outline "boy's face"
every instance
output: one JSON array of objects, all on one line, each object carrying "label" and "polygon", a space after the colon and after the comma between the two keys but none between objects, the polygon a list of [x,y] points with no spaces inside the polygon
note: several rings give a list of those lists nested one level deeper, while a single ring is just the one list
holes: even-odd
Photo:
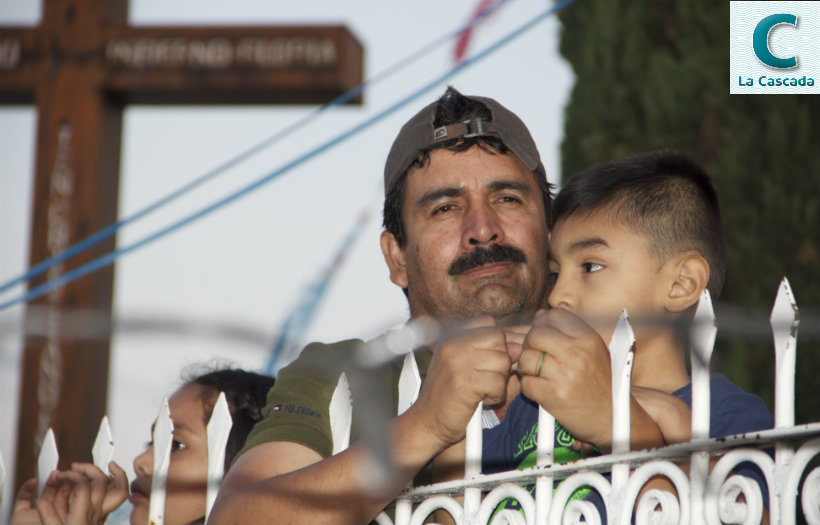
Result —
[{"label": "boy's face", "polygon": [[588,215],[571,216],[556,223],[551,231],[549,268],[555,283],[548,299],[550,306],[570,310],[597,331],[605,342],[609,342],[621,311],[626,308],[631,323],[637,332],[642,319],[659,319],[664,313],[663,298],[667,292],[661,265],[650,252],[646,239],[609,217],[606,213],[596,212]]}]

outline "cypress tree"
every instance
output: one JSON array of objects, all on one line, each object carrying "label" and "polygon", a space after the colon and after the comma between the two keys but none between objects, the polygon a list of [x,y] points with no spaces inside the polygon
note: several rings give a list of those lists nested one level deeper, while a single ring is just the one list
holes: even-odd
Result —
[{"label": "cypress tree", "polygon": [[[781,277],[788,277],[804,319],[798,341],[796,392],[796,421],[820,421],[820,397],[816,393],[816,379],[820,374],[820,341],[817,318],[820,313],[820,95],[729,95],[729,2],[717,3],[707,0],[580,0],[559,13],[562,29],[560,51],[574,69],[576,80],[566,112],[565,135],[562,147],[562,174],[566,178],[595,162],[624,157],[632,153],[668,147],[685,150],[710,173],[720,199],[727,240],[728,261],[726,282],[720,299],[715,305],[719,328],[712,368],[725,374],[743,388],[758,394],[773,408],[774,354],[768,318]],[[738,312],[744,318],[738,330],[734,321]]]}]

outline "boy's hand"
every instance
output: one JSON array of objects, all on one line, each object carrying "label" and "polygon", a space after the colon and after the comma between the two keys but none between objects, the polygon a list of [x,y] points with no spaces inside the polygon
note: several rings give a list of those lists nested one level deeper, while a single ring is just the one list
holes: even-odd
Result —
[{"label": "boy's hand", "polygon": [[611,375],[610,355],[608,349],[598,334],[579,318],[567,310],[555,308],[538,314],[534,320],[532,328],[524,341],[518,369],[523,393],[544,407],[574,436],[582,441],[595,444],[603,453],[611,450],[612,422]]},{"label": "boy's hand", "polygon": [[584,457],[588,457],[599,454],[598,450],[594,444],[585,442],[575,439],[570,448],[575,451],[580,452]]},{"label": "boy's hand", "polygon": [[[549,411],[576,439],[593,444],[603,453],[610,453],[612,446],[612,404],[610,355],[608,349],[598,334],[579,318],[567,310],[556,308],[537,315],[533,323],[533,328],[524,343],[524,349],[519,360],[519,372],[522,376],[522,392]],[[664,441],[658,425],[633,397],[630,408],[631,420],[631,450],[662,446]]]},{"label": "boy's hand", "polygon": [[667,445],[689,441],[691,437],[691,408],[682,400],[664,391],[638,386],[631,386],[631,392],[632,396],[657,424],[663,436],[664,441]]}]

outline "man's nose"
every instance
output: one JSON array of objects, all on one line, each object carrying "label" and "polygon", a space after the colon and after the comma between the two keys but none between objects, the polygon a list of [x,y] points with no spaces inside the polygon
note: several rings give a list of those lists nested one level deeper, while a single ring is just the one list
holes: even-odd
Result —
[{"label": "man's nose", "polygon": [[465,217],[466,223],[463,238],[464,248],[469,250],[475,248],[476,246],[503,242],[504,234],[496,213],[490,207],[482,205],[477,206],[472,206]]}]

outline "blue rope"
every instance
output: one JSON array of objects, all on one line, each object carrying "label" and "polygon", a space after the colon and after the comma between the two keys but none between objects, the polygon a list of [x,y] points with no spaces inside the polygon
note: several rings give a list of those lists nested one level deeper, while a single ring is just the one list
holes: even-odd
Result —
[{"label": "blue rope", "polygon": [[0,294],[17,285],[33,279],[46,272],[51,268],[79,254],[111,236],[125,226],[165,206],[221,174],[236,166],[310,123],[331,107],[346,103],[360,94],[367,88],[380,82],[429,53],[433,50],[462,32],[472,27],[510,0],[504,0],[491,9],[461,28],[440,37],[424,47],[412,53],[392,66],[329,102],[317,108],[304,117],[218,166],[130,216],[119,220],[85,239],[74,244],[64,251],[33,266],[26,272],[0,285]]},{"label": "blue rope", "polygon": [[127,246],[117,249],[86,264],[67,272],[59,277],[34,288],[19,297],[0,304],[0,311],[20,302],[26,302],[37,298],[60,286],[113,263],[116,258],[131,252],[195,221],[255,190],[274,179],[364,130],[415,100],[467,67],[485,58],[519,36],[531,29],[545,19],[573,3],[576,0],[562,0],[511,32],[472,57],[460,63],[425,85],[379,112],[375,115],[291,161],[283,166],[227,196],[172,224],[163,228],[148,236]]},{"label": "blue rope", "polygon": [[324,299],[331,282],[343,265],[347,256],[364,231],[371,212],[371,207],[369,206],[361,212],[357,221],[347,234],[330,263],[313,282],[302,295],[290,314],[281,325],[279,332],[263,371],[266,375],[275,375],[278,371],[278,364],[283,358],[289,360],[295,357],[301,347],[303,337],[312,321],[315,314]]}]

